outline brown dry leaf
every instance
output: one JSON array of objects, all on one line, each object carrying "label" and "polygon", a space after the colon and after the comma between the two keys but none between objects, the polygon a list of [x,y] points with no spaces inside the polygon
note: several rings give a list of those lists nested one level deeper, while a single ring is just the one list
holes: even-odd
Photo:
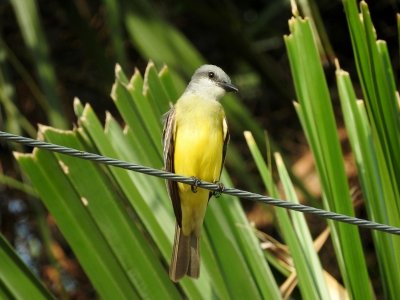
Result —
[{"label": "brown dry leaf", "polygon": [[[280,287],[280,291],[283,299],[289,299],[297,284],[297,275],[294,269],[293,262],[289,254],[287,246],[279,242],[267,234],[257,231],[256,234],[262,241],[262,248],[268,251],[277,258],[286,269],[293,271],[290,275]],[[347,291],[336,279],[327,272],[323,271],[331,299],[334,300],[349,299]],[[314,247],[318,253],[330,236],[330,230],[328,227],[322,231],[314,241]]]},{"label": "brown dry leaf", "polygon": [[289,299],[289,298],[297,284],[297,275],[295,271],[291,273],[291,274],[280,287],[280,289],[281,295],[284,300]]},{"label": "brown dry leaf", "polygon": [[257,237],[262,241],[261,246],[261,248],[269,253],[276,258],[279,263],[286,269],[291,270],[293,269],[293,264],[291,256],[289,254],[288,247],[275,239],[271,236],[263,232],[257,230],[256,233]]},{"label": "brown dry leaf", "polygon": [[314,241],[314,247],[317,252],[319,252],[322,247],[325,243],[330,235],[330,230],[328,226],[326,229],[322,231]]},{"label": "brown dry leaf", "polygon": [[[324,275],[326,283],[328,288],[329,294],[331,300],[348,300],[349,296],[346,289],[334,278],[328,272],[324,271]],[[280,291],[283,299],[285,300],[289,298],[297,284],[297,277],[296,272],[292,272],[290,276],[286,280],[280,287]]]},{"label": "brown dry leaf", "polygon": [[332,276],[327,272],[325,270],[324,273],[325,280],[327,284],[331,300],[348,300],[349,296],[346,289]]}]

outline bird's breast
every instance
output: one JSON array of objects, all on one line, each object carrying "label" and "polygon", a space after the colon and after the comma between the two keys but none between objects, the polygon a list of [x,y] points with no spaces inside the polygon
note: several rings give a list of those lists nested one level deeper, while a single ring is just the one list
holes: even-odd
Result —
[{"label": "bird's breast", "polygon": [[176,107],[176,117],[175,142],[174,165],[176,173],[187,176],[194,176],[206,181],[218,181],[222,165],[222,152],[224,142],[223,131],[223,123],[224,113],[221,105],[215,101],[205,101],[205,103],[194,100],[192,105],[189,100],[189,104],[184,102]]}]

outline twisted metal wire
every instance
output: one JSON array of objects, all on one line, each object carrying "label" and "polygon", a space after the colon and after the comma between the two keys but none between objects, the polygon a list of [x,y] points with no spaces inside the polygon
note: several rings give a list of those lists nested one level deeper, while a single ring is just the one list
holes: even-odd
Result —
[{"label": "twisted metal wire", "polygon": [[99,155],[62,146],[41,141],[12,134],[6,132],[0,131],[0,139],[18,143],[51,151],[92,161],[125,169],[145,174],[179,182],[197,186],[208,190],[215,191],[253,201],[262,202],[271,205],[310,214],[316,215],[320,217],[336,221],[393,234],[400,235],[400,228],[367,220],[349,216],[304,205],[290,202],[238,189],[234,188],[223,188],[222,191],[220,185],[203,181],[197,181],[197,179],[191,178],[160,170]]}]

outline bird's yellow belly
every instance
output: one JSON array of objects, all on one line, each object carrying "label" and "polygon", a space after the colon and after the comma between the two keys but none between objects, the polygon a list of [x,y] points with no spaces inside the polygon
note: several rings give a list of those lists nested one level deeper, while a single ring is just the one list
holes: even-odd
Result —
[{"label": "bird's yellow belly", "polygon": [[[194,176],[204,181],[213,182],[219,180],[222,165],[223,137],[223,133],[222,124],[217,124],[210,122],[208,125],[203,118],[202,122],[189,127],[179,126],[176,133],[174,161],[175,173],[190,177]],[[209,197],[209,191],[199,188],[197,189],[197,193],[193,193],[190,186],[186,184],[178,183],[178,187],[181,201],[182,217],[182,229],[184,234],[187,235],[194,231],[200,231]]]},{"label": "bird's yellow belly", "polygon": [[222,163],[223,135],[222,126],[215,128],[211,130],[210,126],[206,126],[202,123],[202,128],[178,128],[175,147],[174,167],[177,174],[188,176],[194,176],[202,180],[212,182],[219,179]]}]

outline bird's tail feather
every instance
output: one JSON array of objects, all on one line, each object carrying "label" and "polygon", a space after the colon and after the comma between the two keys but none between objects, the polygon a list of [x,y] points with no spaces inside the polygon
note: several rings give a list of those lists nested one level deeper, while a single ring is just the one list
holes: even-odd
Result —
[{"label": "bird's tail feather", "polygon": [[190,260],[187,272],[186,274],[191,277],[195,278],[199,278],[200,266],[200,262],[199,241],[199,236],[194,232],[193,231],[190,237]]},{"label": "bird's tail feather", "polygon": [[169,273],[170,279],[176,282],[180,280],[183,276],[187,275],[191,277],[198,278],[199,276],[200,263],[199,242],[199,238],[194,231],[190,236],[185,236],[182,231],[178,224],[176,226],[174,243],[172,257]]}]

